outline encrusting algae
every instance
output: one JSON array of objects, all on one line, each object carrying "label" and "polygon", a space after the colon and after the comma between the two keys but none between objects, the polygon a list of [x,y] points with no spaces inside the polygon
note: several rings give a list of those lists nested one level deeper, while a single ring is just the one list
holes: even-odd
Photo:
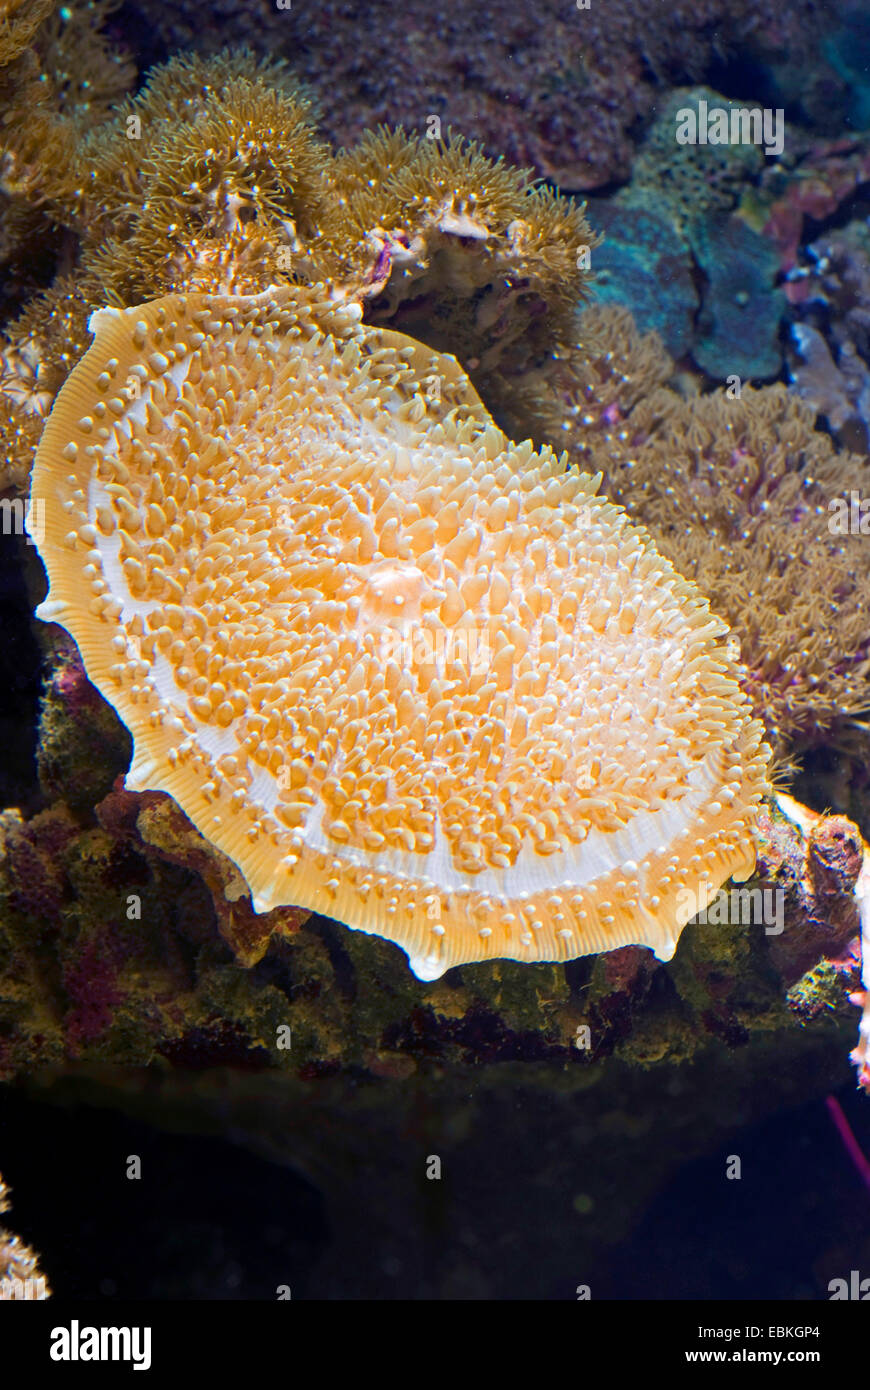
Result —
[{"label": "encrusting algae", "polygon": [[454,964],[483,959],[560,960],[640,941],[669,959],[696,895],[696,912],[729,876],[747,877],[754,866],[753,823],[765,782],[766,750],[721,642],[724,629],[703,600],[596,491],[598,479],[565,473],[565,458],[512,443],[494,426],[457,362],[389,330],[361,325],[361,310],[318,288],[274,289],[257,296],[175,296],[94,317],[95,342],[60,393],[38,449],[31,497],[45,506],[43,554],[52,588],[38,615],[69,628],[91,678],[129,724],[135,742],[128,786],[170,791],[202,832],[240,865],[259,911],[292,902],[401,943],[418,975],[432,980]]}]

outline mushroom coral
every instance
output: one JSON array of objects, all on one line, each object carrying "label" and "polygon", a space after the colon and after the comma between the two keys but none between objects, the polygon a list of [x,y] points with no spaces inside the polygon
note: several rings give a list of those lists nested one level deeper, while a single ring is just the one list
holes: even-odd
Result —
[{"label": "mushroom coral", "polygon": [[37,453],[31,498],[43,506],[41,550],[51,584],[38,615],[65,626],[78,643],[89,676],[129,725],[135,746],[127,786],[165,790],[244,874],[258,912],[291,902],[400,943],[419,977],[434,980],[452,965],[484,959],[561,960],[639,942],[668,959],[684,925],[730,875],[747,877],[754,865],[753,825],[765,784],[767,751],[707,603],[615,505],[596,495],[599,479],[566,471],[566,457],[512,443],[492,422],[458,362],[390,329],[363,324],[361,307],[322,285],[275,287],[253,296],[188,293],[94,315],[95,341],[59,393]]}]

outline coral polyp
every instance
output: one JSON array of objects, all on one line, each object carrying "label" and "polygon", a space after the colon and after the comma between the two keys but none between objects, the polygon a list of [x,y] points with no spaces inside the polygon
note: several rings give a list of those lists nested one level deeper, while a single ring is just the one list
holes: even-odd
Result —
[{"label": "coral polyp", "polygon": [[401,943],[420,977],[433,980],[452,965],[482,959],[559,960],[640,940],[668,959],[684,924],[730,874],[747,877],[754,865],[753,823],[765,782],[766,750],[720,641],[724,631],[701,598],[595,491],[596,479],[570,474],[552,450],[513,445],[493,424],[457,363],[393,331],[360,326],[361,309],[316,287],[245,296],[173,296],[92,319],[95,341],[60,393],[38,451],[31,496],[47,513],[41,549],[52,587],[38,614],[73,633],[91,678],[125,718],[135,739],[128,787],[170,791],[202,831],[242,868],[258,910],[294,903]]}]

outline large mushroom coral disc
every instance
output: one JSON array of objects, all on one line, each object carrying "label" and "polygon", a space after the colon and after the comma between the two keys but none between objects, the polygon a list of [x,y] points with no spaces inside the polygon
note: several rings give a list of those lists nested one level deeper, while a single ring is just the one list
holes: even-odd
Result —
[{"label": "large mushroom coral disc", "polygon": [[754,862],[752,827],[764,782],[766,753],[705,602],[596,489],[598,480],[568,472],[552,452],[514,445],[495,428],[456,362],[402,336],[362,326],[358,307],[331,302],[325,289],[294,287],[250,297],[178,296],[93,316],[95,341],[58,396],[38,451],[32,497],[43,504],[42,552],[51,582],[39,616],[62,623],[77,640],[90,677],[129,725],[136,749],[127,785],[166,790],[245,874],[259,912],[291,902],[400,943],[422,979],[481,958],[555,960],[640,942],[669,957],[682,927],[730,874],[747,875]]}]

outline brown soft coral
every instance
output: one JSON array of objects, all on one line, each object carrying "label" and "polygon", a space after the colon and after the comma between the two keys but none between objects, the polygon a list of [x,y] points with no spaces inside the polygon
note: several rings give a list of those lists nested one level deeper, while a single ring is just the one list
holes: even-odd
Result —
[{"label": "brown soft coral", "polygon": [[30,45],[37,31],[54,9],[54,0],[4,0],[0,9],[0,67],[7,65],[20,56]]},{"label": "brown soft coral", "polygon": [[870,568],[864,536],[831,533],[831,502],[867,485],[867,466],[856,456],[836,453],[828,437],[814,430],[814,412],[779,385],[759,390],[746,389],[734,400],[722,391],[685,400],[670,390],[659,390],[640,402],[627,417],[572,436],[572,454],[584,468],[597,467],[605,473],[604,490],[651,532],[660,551],[699,586],[739,639],[747,689],[776,749],[781,753],[859,715],[870,705],[866,680],[870,664]]},{"label": "brown soft coral", "polygon": [[101,30],[115,6],[110,0],[84,0],[80,3],[40,12],[39,22],[31,31],[32,44],[0,71],[0,98],[5,109],[0,145],[2,160],[2,188],[7,194],[18,195],[65,221],[62,214],[74,192],[78,175],[77,154],[84,133],[102,121],[131,85],[135,70],[125,51],[109,41]]},{"label": "brown soft coral", "polygon": [[453,137],[437,142],[382,130],[336,156],[316,133],[314,102],[281,62],[259,60],[244,50],[207,59],[178,56],[152,74],[145,88],[89,131],[63,114],[51,83],[37,100],[30,126],[20,105],[12,110],[6,135],[8,183],[20,205],[48,212],[65,231],[68,273],[28,306],[0,343],[0,390],[16,409],[5,472],[9,485],[23,481],[30,467],[32,440],[19,433],[19,413],[43,417],[66,375],[87,345],[89,310],[106,305],[142,302],[170,291],[258,292],[280,282],[329,283],[336,298],[358,300],[370,321],[411,333],[458,357],[497,404],[572,336],[578,300],[587,294],[586,249],[596,242],[577,204],[533,185],[528,173],[486,158],[475,144]]},{"label": "brown soft coral", "polygon": [[[532,185],[528,172],[485,158],[476,145],[454,137],[435,142],[381,129],[337,156],[317,137],[311,100],[277,65],[256,64],[250,56],[224,54],[211,61],[175,59],[110,124],[88,141],[81,160],[89,165],[82,207],[76,213],[87,233],[82,260],[91,299],[128,303],[172,290],[206,289],[250,293],[283,280],[333,283],[338,295],[363,300],[369,320],[418,333],[429,345],[452,351],[473,371],[519,371],[548,352],[569,330],[587,279],[579,252],[596,241],[576,204]],[[127,138],[131,120],[141,133],[141,145]]]},{"label": "brown soft coral", "polygon": [[57,391],[91,341],[87,326],[90,309],[78,285],[69,277],[59,277],[50,289],[34,298],[20,317],[0,338],[0,492],[10,489],[19,490],[25,488],[44,421]]},{"label": "brown soft coral", "polygon": [[6,399],[3,404],[0,420],[0,494],[9,491],[21,492],[26,489],[35,452],[44,423],[41,416],[27,413],[22,407]]},{"label": "brown soft coral", "polygon": [[530,172],[484,156],[476,144],[451,135],[444,141],[406,136],[400,131],[381,130],[363,138],[358,146],[337,156],[335,182],[344,213],[339,246],[350,265],[356,264],[369,319],[421,338],[430,346],[456,355],[482,389],[496,373],[516,378],[538,364],[573,333],[577,302],[588,294],[588,275],[582,267],[596,241],[577,203],[534,185]]},{"label": "brown soft coral", "polygon": [[608,438],[641,400],[668,382],[674,371],[674,364],[657,333],[640,333],[629,310],[620,304],[592,304],[577,316],[570,344],[554,351],[542,369],[528,373],[520,383],[505,391],[501,417],[515,437],[530,429],[537,442],[548,442],[554,447],[566,447],[578,453],[591,450],[597,433]]},{"label": "brown soft coral", "polygon": [[[165,173],[167,184],[156,195],[179,198],[177,211],[196,210],[198,190],[203,199],[225,179],[239,186],[232,189],[241,198],[253,194],[255,172],[262,171],[272,189],[279,174],[294,173],[291,190],[299,177],[311,181],[326,152],[313,138],[314,101],[280,62],[256,59],[247,49],[221,52],[211,59],[180,55],[152,71],[142,89],[119,106],[112,117],[84,140],[76,158],[83,188],[70,208],[83,234],[94,243],[102,236],[127,236],[150,200],[155,180]],[[303,161],[299,170],[293,167],[293,158]],[[201,189],[187,186],[196,178]]]},{"label": "brown soft coral", "polygon": [[[80,199],[78,157],[88,130],[101,122],[132,81],[134,70],[126,55],[102,33],[102,26],[115,6],[105,0],[90,0],[57,8],[40,3],[7,6],[5,28],[0,31],[0,105],[4,113],[0,133],[0,193],[3,221],[0,261],[4,267],[3,312],[12,319],[29,293],[32,297],[24,313],[0,336],[0,491],[21,488],[26,482],[42,421],[60,384],[87,344],[86,324],[88,309],[81,290],[70,277],[75,256],[72,207]],[[42,291],[54,271],[61,272],[50,289]]]},{"label": "brown soft coral", "polygon": [[[127,304],[175,289],[205,288],[254,293],[275,281],[280,248],[288,248],[295,258],[301,241],[316,243],[330,214],[328,175],[330,152],[315,135],[304,94],[272,87],[260,78],[232,77],[190,104],[182,120],[173,108],[181,104],[179,91],[167,93],[165,80],[146,89],[83,153],[91,164],[84,208],[102,207],[105,238],[101,245],[89,231],[83,259],[92,298]],[[183,63],[174,63],[182,91],[190,76]],[[142,138],[127,138],[130,128]]]}]

